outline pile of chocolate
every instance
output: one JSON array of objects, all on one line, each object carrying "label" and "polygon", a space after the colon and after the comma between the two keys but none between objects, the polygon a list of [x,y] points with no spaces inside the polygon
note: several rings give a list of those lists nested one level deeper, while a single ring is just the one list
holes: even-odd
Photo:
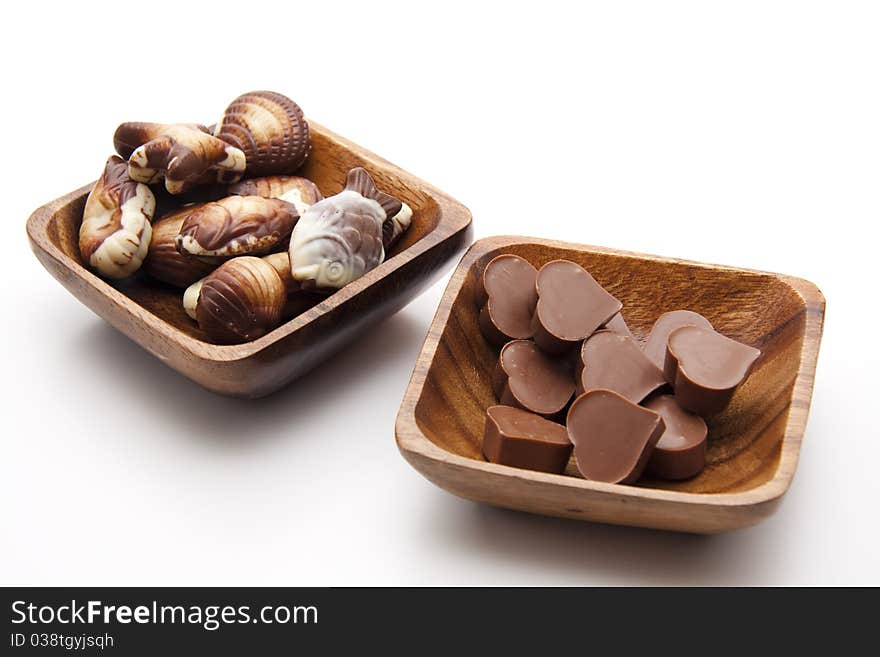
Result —
[{"label": "pile of chocolate", "polygon": [[503,254],[488,263],[476,289],[480,330],[489,342],[502,348],[493,377],[493,388],[500,405],[488,408],[482,453],[493,463],[562,474],[574,450],[578,470],[586,479],[610,483],[635,483],[647,469],[655,477],[676,480],[696,476],[705,466],[707,431],[705,418],[724,410],[760,355],[760,351],[718,333],[704,316],[683,309],[660,315],[643,346],[634,338],[621,314],[622,303],[605,290],[583,267],[567,260],[553,260],[539,270],[517,255]]},{"label": "pile of chocolate", "polygon": [[106,279],[124,279],[142,270],[159,282],[184,289],[183,306],[210,340],[219,343],[240,343],[261,337],[315,302],[314,295],[332,293],[379,265],[411,223],[412,211],[406,204],[378,190],[369,174],[359,167],[349,171],[344,191],[326,199],[312,181],[293,174],[306,162],[312,148],[309,127],[298,104],[280,93],[259,90],[235,98],[212,128],[196,124],[123,123],[113,136],[117,154],[109,158],[85,205],[79,238],[82,261]]}]

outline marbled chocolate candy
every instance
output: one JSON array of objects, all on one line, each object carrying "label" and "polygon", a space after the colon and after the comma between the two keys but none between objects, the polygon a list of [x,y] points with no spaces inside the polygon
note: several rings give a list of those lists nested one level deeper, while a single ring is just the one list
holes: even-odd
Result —
[{"label": "marbled chocolate candy", "polygon": [[344,190],[313,205],[302,215],[292,233],[289,250],[293,277],[302,283],[304,289],[338,290],[376,267],[384,260],[383,225],[389,217],[394,217],[403,208],[400,201],[378,190],[369,174],[359,166],[349,172]]}]

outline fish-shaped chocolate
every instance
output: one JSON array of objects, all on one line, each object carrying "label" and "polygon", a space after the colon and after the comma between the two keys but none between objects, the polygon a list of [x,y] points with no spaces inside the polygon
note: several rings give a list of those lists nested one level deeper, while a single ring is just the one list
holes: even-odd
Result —
[{"label": "fish-shaped chocolate", "polygon": [[344,191],[313,204],[302,214],[291,235],[289,251],[293,278],[301,282],[304,289],[339,289],[381,264],[385,257],[383,238],[389,229],[382,226],[401,212],[402,202],[378,190],[371,176],[360,166],[349,171]]}]

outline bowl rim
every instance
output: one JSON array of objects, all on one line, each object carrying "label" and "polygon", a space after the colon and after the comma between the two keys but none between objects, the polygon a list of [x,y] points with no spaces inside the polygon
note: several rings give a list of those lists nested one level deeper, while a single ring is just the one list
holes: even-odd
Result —
[{"label": "bowl rim", "polygon": [[441,190],[372,152],[337,134],[309,119],[310,130],[335,142],[340,146],[357,155],[367,169],[380,170],[382,174],[398,177],[408,186],[428,196],[437,207],[438,219],[434,228],[419,240],[316,305],[256,340],[240,344],[226,345],[213,344],[185,334],[164,319],[141,306],[58,248],[48,236],[48,227],[54,215],[63,207],[87,195],[95,182],[83,186],[36,209],[27,220],[26,229],[33,248],[42,251],[83,283],[91,287],[142,323],[149,323],[159,336],[177,344],[186,352],[203,361],[222,363],[249,359],[347,302],[405,265],[468,227],[472,222],[472,215],[465,206]]},{"label": "bowl rim", "polygon": [[[789,488],[796,468],[812,396],[816,365],[823,326],[825,298],[816,285],[804,279],[777,273],[589,245],[532,237],[512,235],[497,235],[483,238],[473,243],[463,255],[451,277],[431,324],[396,418],[395,437],[399,450],[411,462],[410,456],[418,456],[451,467],[463,469],[477,475],[494,475],[583,492],[591,492],[688,505],[714,505],[728,507],[749,507],[773,501],[783,496]],[[800,365],[798,369],[792,395],[805,399],[807,403],[790,405],[782,442],[780,460],[775,473],[771,479],[752,489],[728,493],[698,493],[604,483],[565,475],[527,470],[469,458],[449,451],[433,443],[418,427],[415,411],[454,303],[474,262],[491,251],[522,244],[533,244],[597,254],[607,254],[644,260],[773,277],[786,285],[802,299],[806,314]]]}]

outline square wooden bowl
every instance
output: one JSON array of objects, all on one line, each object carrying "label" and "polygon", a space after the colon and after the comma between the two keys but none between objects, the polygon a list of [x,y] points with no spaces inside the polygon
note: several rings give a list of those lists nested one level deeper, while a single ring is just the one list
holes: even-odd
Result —
[{"label": "square wooden bowl", "polygon": [[[561,517],[697,533],[715,533],[752,525],[769,516],[777,507],[793,478],[809,408],[824,313],[824,298],[816,286],[804,280],[781,275],[532,238],[503,236],[479,240],[467,251],[450,280],[413,373],[396,421],[396,442],[407,461],[433,483],[460,497],[508,508]],[[660,313],[685,307],[705,315],[721,333],[762,349],[762,355],[748,381],[739,389],[727,410],[710,421],[707,467],[698,477],[682,482],[643,480],[633,486],[604,484],[581,479],[572,461],[564,474],[547,474],[487,462],[480,451],[487,407],[495,403],[490,378],[498,354],[480,334],[474,294],[477,279],[491,258],[503,253],[517,254],[538,267],[558,257],[578,262],[623,303],[623,316],[637,338],[644,339]]]},{"label": "square wooden bowl", "polygon": [[311,121],[313,152],[300,173],[314,181],[326,196],[341,191],[348,169],[363,165],[374,177],[378,187],[408,203],[414,212],[411,228],[380,266],[261,338],[241,345],[216,345],[209,342],[182,310],[181,291],[139,275],[113,285],[92,273],[83,264],[78,247],[78,234],[84,203],[92,185],[85,186],[36,210],[26,224],[32,249],[45,268],[85,305],[169,366],[213,392],[240,397],[263,397],[298,377],[384,318],[398,311],[441,275],[472,239],[471,215],[467,208],[439,190],[403,170]]}]

